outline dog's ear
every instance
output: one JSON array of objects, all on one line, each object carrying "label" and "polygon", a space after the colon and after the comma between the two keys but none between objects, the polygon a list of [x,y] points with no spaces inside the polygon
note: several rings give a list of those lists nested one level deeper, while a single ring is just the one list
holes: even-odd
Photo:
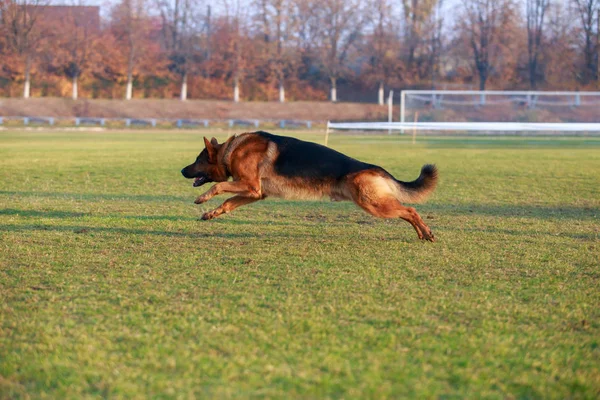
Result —
[{"label": "dog's ear", "polygon": [[[209,141],[205,136],[204,139],[205,147],[208,153],[209,161],[211,162],[215,162],[216,158],[217,152],[212,141]],[[216,141],[213,137],[214,142],[216,142]]]}]

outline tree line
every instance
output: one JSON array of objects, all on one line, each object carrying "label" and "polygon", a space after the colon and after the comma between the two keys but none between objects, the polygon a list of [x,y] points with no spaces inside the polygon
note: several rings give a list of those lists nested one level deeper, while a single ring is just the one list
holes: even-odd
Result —
[{"label": "tree line", "polygon": [[241,6],[239,0],[122,0],[100,15],[99,8],[77,3],[60,6],[50,4],[45,0],[0,0],[0,94],[7,96],[62,96],[98,98],[186,98],[249,100],[338,100],[338,88],[345,91],[344,100],[376,99],[383,104],[385,89],[440,88],[571,90],[591,90],[600,87],[600,0],[253,0]]}]

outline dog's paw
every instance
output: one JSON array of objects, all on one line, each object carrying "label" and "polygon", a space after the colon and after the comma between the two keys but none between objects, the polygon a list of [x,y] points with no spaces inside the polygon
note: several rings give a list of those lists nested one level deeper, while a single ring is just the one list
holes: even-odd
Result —
[{"label": "dog's paw", "polygon": [[198,196],[194,202],[196,204],[202,204],[209,200],[204,196]]},{"label": "dog's paw", "polygon": [[213,210],[204,213],[201,218],[203,220],[210,220],[217,217],[222,214],[222,212],[218,210]]},{"label": "dog's paw", "polygon": [[435,242],[435,238],[433,232],[429,229],[425,229],[423,232],[423,237],[420,239],[425,240],[432,242]]}]

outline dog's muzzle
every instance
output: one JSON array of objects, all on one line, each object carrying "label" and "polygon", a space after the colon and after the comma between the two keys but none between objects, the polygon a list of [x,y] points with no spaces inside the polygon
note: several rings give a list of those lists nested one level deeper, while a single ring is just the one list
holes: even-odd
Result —
[{"label": "dog's muzzle", "polygon": [[202,176],[200,177],[196,177],[193,183],[193,185],[194,187],[198,187],[204,184],[208,181],[206,177]]}]

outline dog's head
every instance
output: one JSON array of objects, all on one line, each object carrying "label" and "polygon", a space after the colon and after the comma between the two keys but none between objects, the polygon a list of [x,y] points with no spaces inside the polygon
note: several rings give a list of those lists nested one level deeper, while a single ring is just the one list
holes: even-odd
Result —
[{"label": "dog's head", "polygon": [[182,175],[186,178],[190,179],[195,178],[193,185],[195,188],[209,182],[222,182],[227,180],[228,178],[227,172],[225,166],[220,164],[218,159],[219,152],[223,145],[218,143],[216,139],[212,138],[210,141],[205,137],[204,139],[205,147],[195,160],[195,162],[187,166],[181,170]]}]

